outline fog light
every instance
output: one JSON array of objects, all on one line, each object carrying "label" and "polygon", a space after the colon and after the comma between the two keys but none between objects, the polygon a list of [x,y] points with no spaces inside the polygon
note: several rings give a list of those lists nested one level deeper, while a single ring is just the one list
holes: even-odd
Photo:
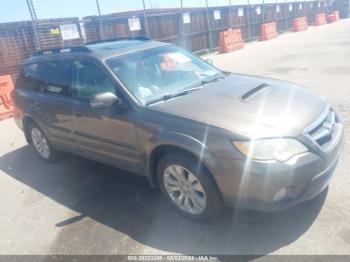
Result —
[{"label": "fog light", "polygon": [[273,199],[274,202],[280,201],[282,199],[287,195],[287,189],[288,188],[284,187],[282,188],[278,191],[277,192],[274,196]]}]

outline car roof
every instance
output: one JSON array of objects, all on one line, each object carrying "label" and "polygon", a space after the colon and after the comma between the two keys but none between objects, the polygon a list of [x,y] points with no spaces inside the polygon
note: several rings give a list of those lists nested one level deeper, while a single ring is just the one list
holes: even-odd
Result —
[{"label": "car roof", "polygon": [[26,62],[26,64],[31,63],[35,63],[43,61],[51,60],[55,60],[64,57],[70,57],[75,55],[92,57],[99,60],[104,60],[113,57],[135,52],[149,49],[162,46],[169,45],[169,43],[160,42],[151,40],[144,38],[134,38],[136,39],[131,39],[113,40],[95,43],[79,46],[68,47],[60,48],[56,48],[45,50],[41,50],[34,53]]}]

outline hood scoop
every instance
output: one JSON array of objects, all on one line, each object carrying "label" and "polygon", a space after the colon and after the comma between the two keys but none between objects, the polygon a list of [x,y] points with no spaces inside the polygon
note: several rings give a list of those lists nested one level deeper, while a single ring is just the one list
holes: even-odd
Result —
[{"label": "hood scoop", "polygon": [[272,91],[272,86],[269,85],[265,83],[264,83],[255,87],[247,92],[241,96],[241,100],[245,102],[249,102],[257,99],[268,94]]}]

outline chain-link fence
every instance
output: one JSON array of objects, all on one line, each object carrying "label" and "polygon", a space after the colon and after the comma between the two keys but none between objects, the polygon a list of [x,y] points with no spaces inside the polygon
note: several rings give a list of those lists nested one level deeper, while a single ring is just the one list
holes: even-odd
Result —
[{"label": "chain-link fence", "polygon": [[347,17],[348,13],[349,0],[290,1],[286,0],[139,0],[125,1],[99,0],[62,0],[58,1],[46,0],[26,0],[31,21],[4,23],[0,24],[0,75],[9,74],[15,77],[19,70],[20,66],[35,50],[73,46],[113,39],[143,36],[160,41],[170,42],[194,52],[214,51],[219,45],[219,32],[231,28],[240,28],[245,41],[257,39],[260,35],[261,23],[276,21],[278,32],[290,31],[294,17],[307,16],[309,24],[313,23],[315,14],[320,13],[329,13],[335,10],[339,10],[342,17]]}]

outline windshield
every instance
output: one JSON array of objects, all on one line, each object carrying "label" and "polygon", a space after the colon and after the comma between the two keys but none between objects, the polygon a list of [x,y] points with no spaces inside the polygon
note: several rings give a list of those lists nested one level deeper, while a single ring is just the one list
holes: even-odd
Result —
[{"label": "windshield", "polygon": [[213,79],[224,76],[224,73],[197,57],[185,51],[174,46],[164,46],[147,50],[109,59],[107,64],[113,72],[123,83],[137,100],[144,105],[161,100],[162,97],[184,91],[200,86]]}]

